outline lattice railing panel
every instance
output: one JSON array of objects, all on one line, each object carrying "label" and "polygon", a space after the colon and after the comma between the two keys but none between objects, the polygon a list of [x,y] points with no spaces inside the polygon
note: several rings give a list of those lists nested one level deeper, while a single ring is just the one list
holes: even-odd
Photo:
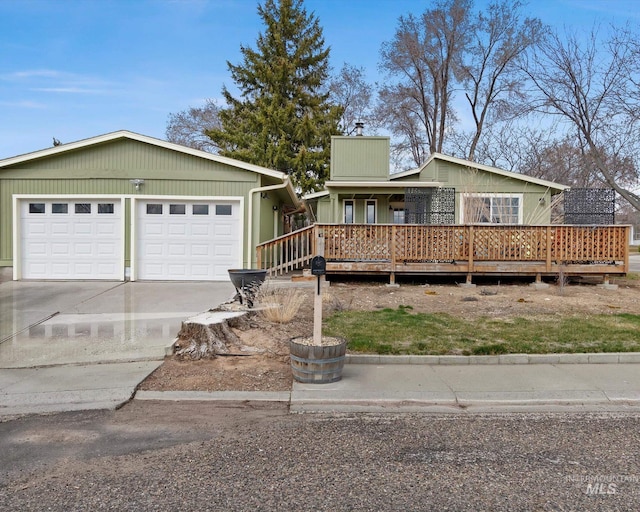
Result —
[{"label": "lattice railing panel", "polygon": [[473,227],[474,261],[544,261],[546,257],[547,237],[547,227],[496,226],[477,226]]},{"label": "lattice railing panel", "polygon": [[399,225],[394,227],[395,235],[395,257],[396,261],[415,262],[449,262],[468,258],[468,231],[462,226],[435,226],[413,225]]},{"label": "lattice railing panel", "polygon": [[588,262],[599,261],[616,261],[624,259],[628,251],[627,228],[623,226],[553,226],[553,232],[551,250],[552,259],[558,261],[569,261],[573,262],[580,261]]},{"label": "lattice railing panel", "polygon": [[325,255],[326,259],[349,260],[389,260],[391,256],[390,244],[391,240],[391,231],[387,225],[322,225],[325,248]]}]

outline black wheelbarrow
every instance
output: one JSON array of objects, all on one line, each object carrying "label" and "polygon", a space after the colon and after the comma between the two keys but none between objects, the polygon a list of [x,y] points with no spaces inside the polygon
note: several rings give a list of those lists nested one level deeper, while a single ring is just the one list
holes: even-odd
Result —
[{"label": "black wheelbarrow", "polygon": [[242,269],[229,269],[228,271],[231,281],[235,288],[237,293],[236,297],[240,302],[242,304],[246,303],[249,308],[253,307],[253,303],[256,295],[266,276],[268,270]]}]

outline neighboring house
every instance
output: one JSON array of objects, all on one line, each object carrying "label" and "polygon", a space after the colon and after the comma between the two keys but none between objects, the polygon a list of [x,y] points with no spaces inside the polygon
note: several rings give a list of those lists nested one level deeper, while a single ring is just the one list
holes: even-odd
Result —
[{"label": "neighboring house", "polygon": [[330,180],[325,183],[325,190],[305,196],[313,220],[320,223],[361,224],[472,224],[477,223],[543,225],[550,223],[552,198],[569,187],[559,184],[435,153],[418,169],[389,175],[389,137],[349,137],[338,136],[332,138]]},{"label": "neighboring house", "polygon": [[300,205],[288,177],[283,173],[126,131],[119,131],[84,140],[60,145],[36,152],[0,160],[0,267],[13,267],[13,279],[35,279],[174,280],[228,280],[228,268],[252,267],[255,263],[255,245],[284,233],[287,215],[296,211]]}]

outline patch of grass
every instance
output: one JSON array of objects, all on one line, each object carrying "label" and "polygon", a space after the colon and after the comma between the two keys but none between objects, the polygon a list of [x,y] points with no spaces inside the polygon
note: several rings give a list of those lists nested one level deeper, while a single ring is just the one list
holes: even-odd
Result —
[{"label": "patch of grass", "polygon": [[437,355],[448,354],[469,354],[492,355],[511,353],[540,353],[615,352],[640,351],[640,315],[626,314],[558,317],[554,315],[534,319],[521,317],[508,319],[482,318],[470,320],[459,318],[443,313],[413,313],[411,306],[401,306],[396,309],[386,308],[375,312],[352,311],[341,311],[325,319],[325,335],[345,337],[348,341],[348,349],[354,352],[385,354]]}]

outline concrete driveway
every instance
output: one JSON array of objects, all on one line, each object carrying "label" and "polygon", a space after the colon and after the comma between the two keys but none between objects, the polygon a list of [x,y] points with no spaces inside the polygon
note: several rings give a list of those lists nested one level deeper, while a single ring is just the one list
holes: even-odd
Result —
[{"label": "concrete driveway", "polygon": [[115,407],[128,399],[139,382],[160,365],[167,349],[172,343],[184,319],[212,308],[232,297],[235,292],[230,282],[51,282],[6,281],[0,283],[0,415],[92,408]]},{"label": "concrete driveway", "polygon": [[639,252],[635,252],[630,254],[629,261],[630,272],[640,272],[640,254]]}]

